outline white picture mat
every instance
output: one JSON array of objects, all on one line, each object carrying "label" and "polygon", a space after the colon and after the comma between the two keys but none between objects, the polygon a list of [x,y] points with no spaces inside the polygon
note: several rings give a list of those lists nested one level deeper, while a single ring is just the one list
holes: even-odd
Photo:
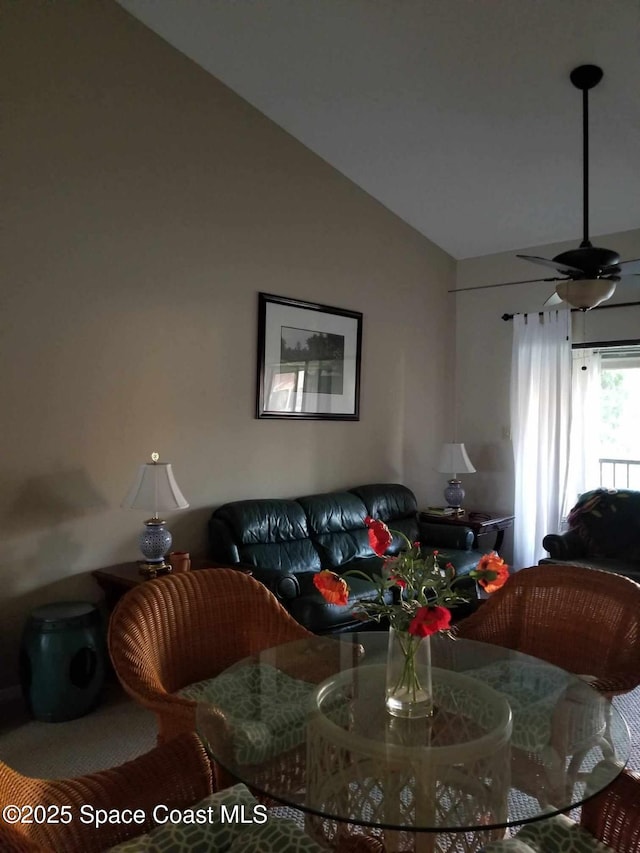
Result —
[{"label": "white picture mat", "polygon": [[308,330],[314,332],[341,335],[344,339],[343,394],[304,393],[302,413],[334,414],[355,414],[356,403],[358,336],[358,322],[356,318],[267,301],[265,313],[265,338],[263,399],[267,401],[273,373],[287,373],[287,364],[281,364],[281,328],[286,327]]}]

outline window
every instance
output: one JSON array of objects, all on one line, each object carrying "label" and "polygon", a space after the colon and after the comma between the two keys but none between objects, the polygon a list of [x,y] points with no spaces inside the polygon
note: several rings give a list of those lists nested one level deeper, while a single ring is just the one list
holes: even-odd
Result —
[{"label": "window", "polygon": [[640,346],[601,349],[599,428],[599,457],[600,485],[607,488],[625,488],[640,489]]},{"label": "window", "polygon": [[633,342],[625,345],[611,346],[596,345],[574,346],[572,357],[571,418],[568,466],[562,513],[565,518],[581,493],[598,487],[640,489],[640,344]]}]

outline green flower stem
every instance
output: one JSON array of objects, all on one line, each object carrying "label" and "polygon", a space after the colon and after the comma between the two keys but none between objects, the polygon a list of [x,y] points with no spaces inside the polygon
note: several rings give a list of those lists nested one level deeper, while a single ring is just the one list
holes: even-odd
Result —
[{"label": "green flower stem", "polygon": [[402,633],[396,632],[396,637],[403,654],[404,662],[400,677],[397,682],[394,689],[394,694],[403,688],[410,692],[412,700],[416,701],[418,692],[422,689],[418,677],[416,669],[415,657],[417,650],[422,638]]}]

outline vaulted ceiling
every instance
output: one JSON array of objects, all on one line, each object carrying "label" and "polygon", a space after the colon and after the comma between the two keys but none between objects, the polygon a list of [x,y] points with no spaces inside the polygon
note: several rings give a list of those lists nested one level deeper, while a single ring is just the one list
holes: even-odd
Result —
[{"label": "vaulted ceiling", "polygon": [[590,94],[591,235],[599,235],[640,228],[640,0],[179,0],[119,0],[121,5],[403,219],[457,259],[582,238],[582,202],[581,93],[568,81],[571,69],[586,62],[603,67],[604,79]]}]

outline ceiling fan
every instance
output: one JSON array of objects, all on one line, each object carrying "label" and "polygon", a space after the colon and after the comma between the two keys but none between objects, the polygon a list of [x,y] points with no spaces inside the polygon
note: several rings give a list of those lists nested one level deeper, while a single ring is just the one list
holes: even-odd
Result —
[{"label": "ceiling fan", "polygon": [[619,254],[612,250],[593,246],[589,238],[589,201],[588,168],[589,141],[588,132],[588,92],[598,84],[604,75],[602,69],[594,65],[580,65],[569,74],[573,85],[582,91],[583,117],[583,238],[579,248],[563,252],[551,259],[534,256],[517,254],[517,257],[553,269],[562,276],[510,282],[458,289],[463,290],[473,290],[537,282],[557,282],[555,292],[544,305],[549,305],[563,302],[584,311],[594,307],[612,296],[620,279],[627,276],[640,276],[640,259],[621,262]]}]

